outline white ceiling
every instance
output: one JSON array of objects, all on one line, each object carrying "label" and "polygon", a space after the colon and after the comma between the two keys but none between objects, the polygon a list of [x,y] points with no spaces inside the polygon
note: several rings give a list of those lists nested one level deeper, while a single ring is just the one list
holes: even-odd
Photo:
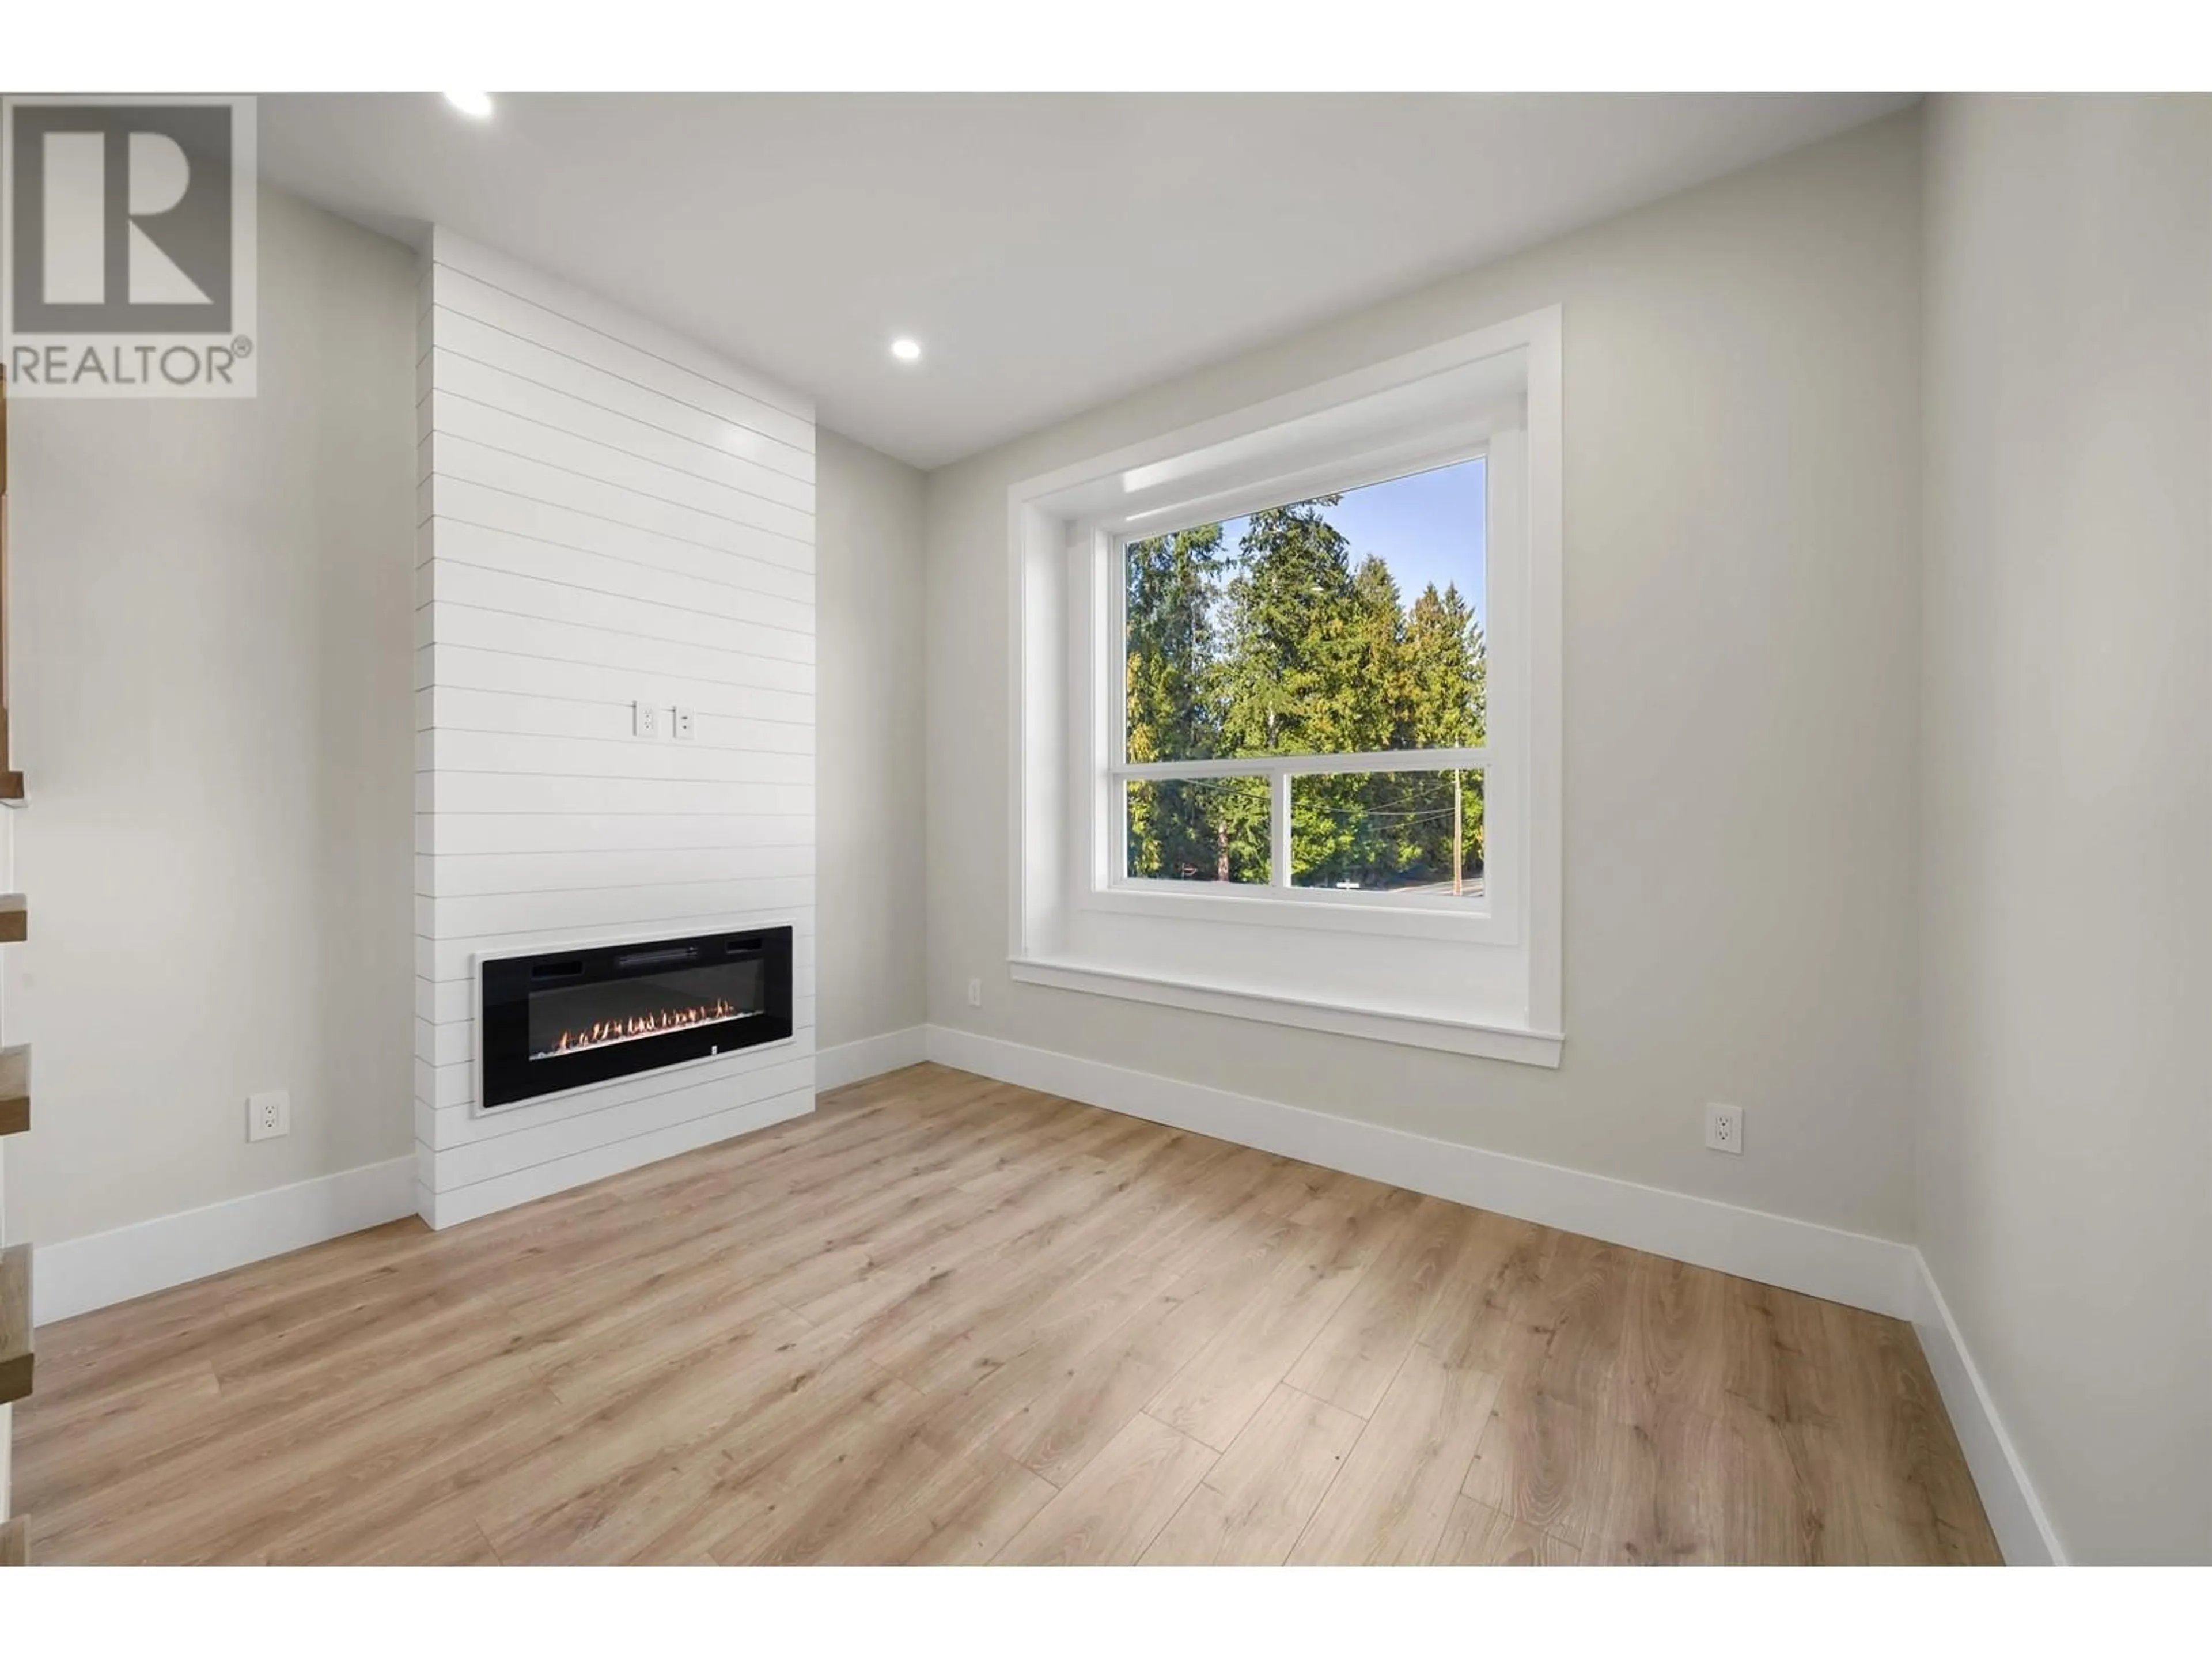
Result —
[{"label": "white ceiling", "polygon": [[[435,94],[265,96],[260,106],[262,170],[277,184],[410,241],[434,221],[627,304],[816,398],[823,423],[921,467],[941,465],[1148,384],[1875,118],[1911,100],[1894,94],[526,94],[501,95],[492,121],[471,122]],[[900,333],[923,343],[919,365],[895,363],[886,347]]]}]

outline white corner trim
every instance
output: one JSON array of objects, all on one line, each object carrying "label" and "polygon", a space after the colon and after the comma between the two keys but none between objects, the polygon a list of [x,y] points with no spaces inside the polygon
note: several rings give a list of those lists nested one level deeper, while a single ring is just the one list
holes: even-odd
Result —
[{"label": "white corner trim", "polygon": [[1914,1250],[1919,1304],[1911,1318],[2006,1563],[2012,1565],[2064,1565],[2068,1559],[1924,1256]]},{"label": "white corner trim", "polygon": [[50,1323],[411,1215],[416,1212],[415,1160],[410,1155],[71,1240],[40,1245],[33,1255],[33,1318],[38,1324]]},{"label": "white corner trim", "polygon": [[1560,1033],[1357,1007],[1290,995],[1103,968],[1085,963],[1016,957],[1009,962],[1010,976],[1019,981],[1384,1042],[1557,1069],[1564,1037]]},{"label": "white corner trim", "polygon": [[924,1061],[927,1057],[927,1027],[916,1025],[817,1050],[815,1056],[817,1093],[824,1092]]},{"label": "white corner trim", "polygon": [[928,1032],[928,1058],[947,1066],[1437,1196],[1902,1319],[1911,1319],[1920,1304],[1915,1249],[1905,1244],[1014,1043],[935,1024]]}]

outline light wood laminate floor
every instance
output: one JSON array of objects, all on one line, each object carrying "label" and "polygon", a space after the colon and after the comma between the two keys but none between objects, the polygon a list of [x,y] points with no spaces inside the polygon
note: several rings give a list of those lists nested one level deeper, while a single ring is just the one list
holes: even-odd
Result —
[{"label": "light wood laminate floor", "polygon": [[441,1233],[402,1222],[42,1329],[37,1395],[17,1410],[16,1492],[36,1562],[1291,1563],[1994,1562],[1997,1551],[1913,1332],[1900,1322],[927,1065],[827,1095],[816,1115]]}]

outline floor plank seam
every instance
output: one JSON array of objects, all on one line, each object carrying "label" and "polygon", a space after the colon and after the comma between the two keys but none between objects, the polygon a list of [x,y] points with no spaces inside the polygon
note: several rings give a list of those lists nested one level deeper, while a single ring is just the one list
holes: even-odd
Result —
[{"label": "floor plank seam", "polygon": [[1327,1510],[1329,1498],[1341,1481],[1369,1434],[1376,1431],[1374,1417],[1362,1419],[1362,1427],[1337,1463],[1315,1504],[1283,1557],[1285,1562],[1295,1559],[1319,1519]]}]

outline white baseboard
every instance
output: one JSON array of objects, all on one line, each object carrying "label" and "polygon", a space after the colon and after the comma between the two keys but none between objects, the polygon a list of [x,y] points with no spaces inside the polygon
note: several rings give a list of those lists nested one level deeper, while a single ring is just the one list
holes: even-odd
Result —
[{"label": "white baseboard", "polygon": [[2067,1559],[1925,1258],[1915,1250],[1920,1304],[1911,1317],[2004,1559],[2011,1565],[2064,1565]]},{"label": "white baseboard", "polygon": [[38,1246],[33,1256],[33,1316],[36,1324],[52,1322],[413,1214],[415,1164],[411,1156],[356,1169],[83,1237]]},{"label": "white baseboard", "polygon": [[923,1061],[927,1057],[927,1028],[914,1026],[817,1050],[815,1057],[817,1092],[824,1092]]},{"label": "white baseboard", "polygon": [[1921,1306],[1917,1253],[1909,1245],[1013,1043],[941,1025],[927,1030],[927,1058],[951,1066],[1501,1213],[1908,1320]]}]

